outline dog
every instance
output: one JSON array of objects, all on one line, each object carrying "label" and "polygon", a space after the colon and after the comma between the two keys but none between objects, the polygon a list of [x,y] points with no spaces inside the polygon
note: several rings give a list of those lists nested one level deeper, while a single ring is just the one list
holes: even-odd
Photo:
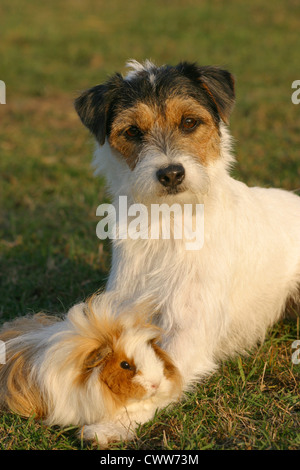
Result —
[{"label": "dog", "polygon": [[156,322],[164,331],[164,348],[171,356],[182,375],[185,388],[214,372],[222,359],[246,352],[264,340],[268,328],[280,319],[290,301],[299,307],[300,265],[300,198],[292,192],[273,188],[250,187],[231,177],[230,170],[235,161],[232,151],[232,140],[229,130],[229,119],[235,103],[235,80],[231,73],[218,67],[182,62],[175,66],[157,66],[150,61],[142,63],[130,60],[128,75],[114,74],[104,83],[84,91],[75,101],[75,108],[82,122],[97,140],[93,163],[96,173],[105,175],[114,206],[118,207],[120,196],[126,196],[130,204],[140,203],[149,208],[154,204],[204,205],[204,238],[202,248],[196,251],[187,250],[184,239],[121,238],[113,240],[112,264],[106,289],[117,292],[119,300],[155,298]]}]

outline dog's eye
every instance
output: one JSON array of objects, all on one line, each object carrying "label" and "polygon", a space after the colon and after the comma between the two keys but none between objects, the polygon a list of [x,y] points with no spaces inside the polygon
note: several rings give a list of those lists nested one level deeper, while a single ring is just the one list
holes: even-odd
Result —
[{"label": "dog's eye", "polygon": [[123,369],[128,370],[132,370],[132,366],[127,362],[126,361],[122,361],[120,364],[120,367]]},{"label": "dog's eye", "polygon": [[183,118],[182,122],[182,126],[183,130],[188,131],[190,131],[194,129],[198,126],[199,122],[200,121],[194,118],[189,117],[187,118]]},{"label": "dog's eye", "polygon": [[130,126],[125,132],[127,137],[134,138],[138,138],[142,136],[143,135],[141,131],[138,127],[134,126]]}]

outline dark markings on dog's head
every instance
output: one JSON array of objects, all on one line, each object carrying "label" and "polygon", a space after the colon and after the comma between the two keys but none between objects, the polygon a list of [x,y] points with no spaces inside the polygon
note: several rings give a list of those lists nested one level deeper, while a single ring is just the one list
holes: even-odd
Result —
[{"label": "dark markings on dog's head", "polygon": [[118,113],[122,110],[132,108],[138,103],[145,103],[151,106],[157,106],[163,115],[166,101],[173,97],[191,97],[208,110],[218,126],[221,119],[227,123],[234,104],[234,79],[230,73],[217,67],[207,66],[199,66],[194,63],[183,62],[175,66],[166,65],[161,67],[150,66],[138,69],[128,78],[124,78],[119,74],[113,75],[106,83],[94,87],[84,92],[75,100],[75,108],[85,126],[93,133],[100,144],[104,144],[106,136],[109,137],[112,123]]},{"label": "dark markings on dog's head", "polygon": [[[191,80],[197,89],[200,86],[206,95],[210,100],[210,108],[212,113],[218,121],[220,118],[227,124],[235,101],[234,77],[229,72],[220,68],[212,66],[203,66],[199,67],[195,64],[190,64],[185,62],[178,65],[177,68],[187,77]],[[194,98],[199,99],[200,97],[200,90],[198,90],[199,94]]]},{"label": "dark markings on dog's head", "polygon": [[107,133],[110,110],[114,97],[117,96],[117,91],[122,87],[123,79],[120,74],[115,74],[108,82],[102,85],[98,85],[91,88],[82,93],[75,101],[75,108],[82,122],[95,136],[101,145],[104,144]]}]

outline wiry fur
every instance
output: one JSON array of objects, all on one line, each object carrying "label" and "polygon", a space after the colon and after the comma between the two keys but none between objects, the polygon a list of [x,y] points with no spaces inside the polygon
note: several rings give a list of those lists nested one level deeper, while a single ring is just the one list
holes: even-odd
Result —
[{"label": "wiry fur", "polygon": [[[204,247],[198,252],[186,250],[184,240],[121,239],[113,241],[113,258],[107,289],[115,291],[121,301],[126,298],[138,299],[148,295],[156,301],[157,322],[166,332],[163,345],[175,361],[184,378],[185,386],[214,371],[220,359],[232,354],[245,351],[264,339],[267,329],[281,317],[289,298],[293,298],[299,305],[300,263],[300,198],[293,193],[277,189],[251,188],[231,177],[229,171],[234,158],[231,152],[231,138],[226,124],[234,103],[233,77],[227,72],[213,67],[199,67],[195,64],[180,64],[175,67],[157,67],[148,61],[144,64],[130,62],[131,70],[127,77],[116,75],[105,84],[84,93],[76,102],[75,106],[83,122],[96,137],[97,143],[94,161],[95,172],[105,174],[114,204],[118,206],[118,195],[127,195],[129,204],[139,202],[148,205],[152,203],[204,203]],[[178,107],[178,116],[170,116],[167,105],[179,97],[193,101],[193,107],[203,111],[204,121],[193,133],[183,136],[180,132],[180,116],[183,111]],[[185,178],[177,194],[168,193],[157,180],[156,171],[171,163],[182,164],[185,170]],[[141,128],[140,138],[134,141],[126,136],[126,130],[138,124]],[[118,122],[118,116],[124,116],[123,130]],[[207,149],[200,159],[202,141]],[[207,145],[209,135],[214,135],[214,141]]]},{"label": "wiry fur", "polygon": [[[25,416],[33,415],[43,419],[49,425],[71,425],[83,426],[83,437],[90,440],[96,436],[99,443],[105,445],[109,440],[128,439],[134,437],[134,431],[138,423],[151,419],[155,410],[179,398],[181,391],[181,377],[168,355],[156,344],[160,337],[160,330],[149,322],[149,317],[143,306],[133,306],[127,311],[117,312],[114,306],[114,295],[107,293],[93,298],[87,303],[78,304],[71,309],[65,318],[61,319],[40,314],[30,317],[20,318],[4,325],[0,332],[0,339],[6,343],[7,362],[0,367],[0,406]],[[130,367],[123,369],[124,361]]]}]

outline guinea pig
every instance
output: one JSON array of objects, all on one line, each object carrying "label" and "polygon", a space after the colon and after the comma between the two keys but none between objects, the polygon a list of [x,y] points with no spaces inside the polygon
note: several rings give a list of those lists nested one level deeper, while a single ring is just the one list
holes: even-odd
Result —
[{"label": "guinea pig", "polygon": [[4,324],[0,332],[0,340],[5,341],[6,363],[0,366],[0,408],[10,410],[23,416],[33,416],[44,420],[45,424],[62,426],[75,425],[81,427],[80,435],[87,440],[96,438],[100,445],[107,445],[110,441],[134,439],[136,427],[152,418],[155,411],[179,399],[182,392],[181,375],[169,356],[159,345],[161,330],[151,323],[143,307],[135,305],[120,312],[115,306],[113,294],[107,292],[93,296],[88,302],[74,305],[64,318],[41,314],[20,318]]}]

